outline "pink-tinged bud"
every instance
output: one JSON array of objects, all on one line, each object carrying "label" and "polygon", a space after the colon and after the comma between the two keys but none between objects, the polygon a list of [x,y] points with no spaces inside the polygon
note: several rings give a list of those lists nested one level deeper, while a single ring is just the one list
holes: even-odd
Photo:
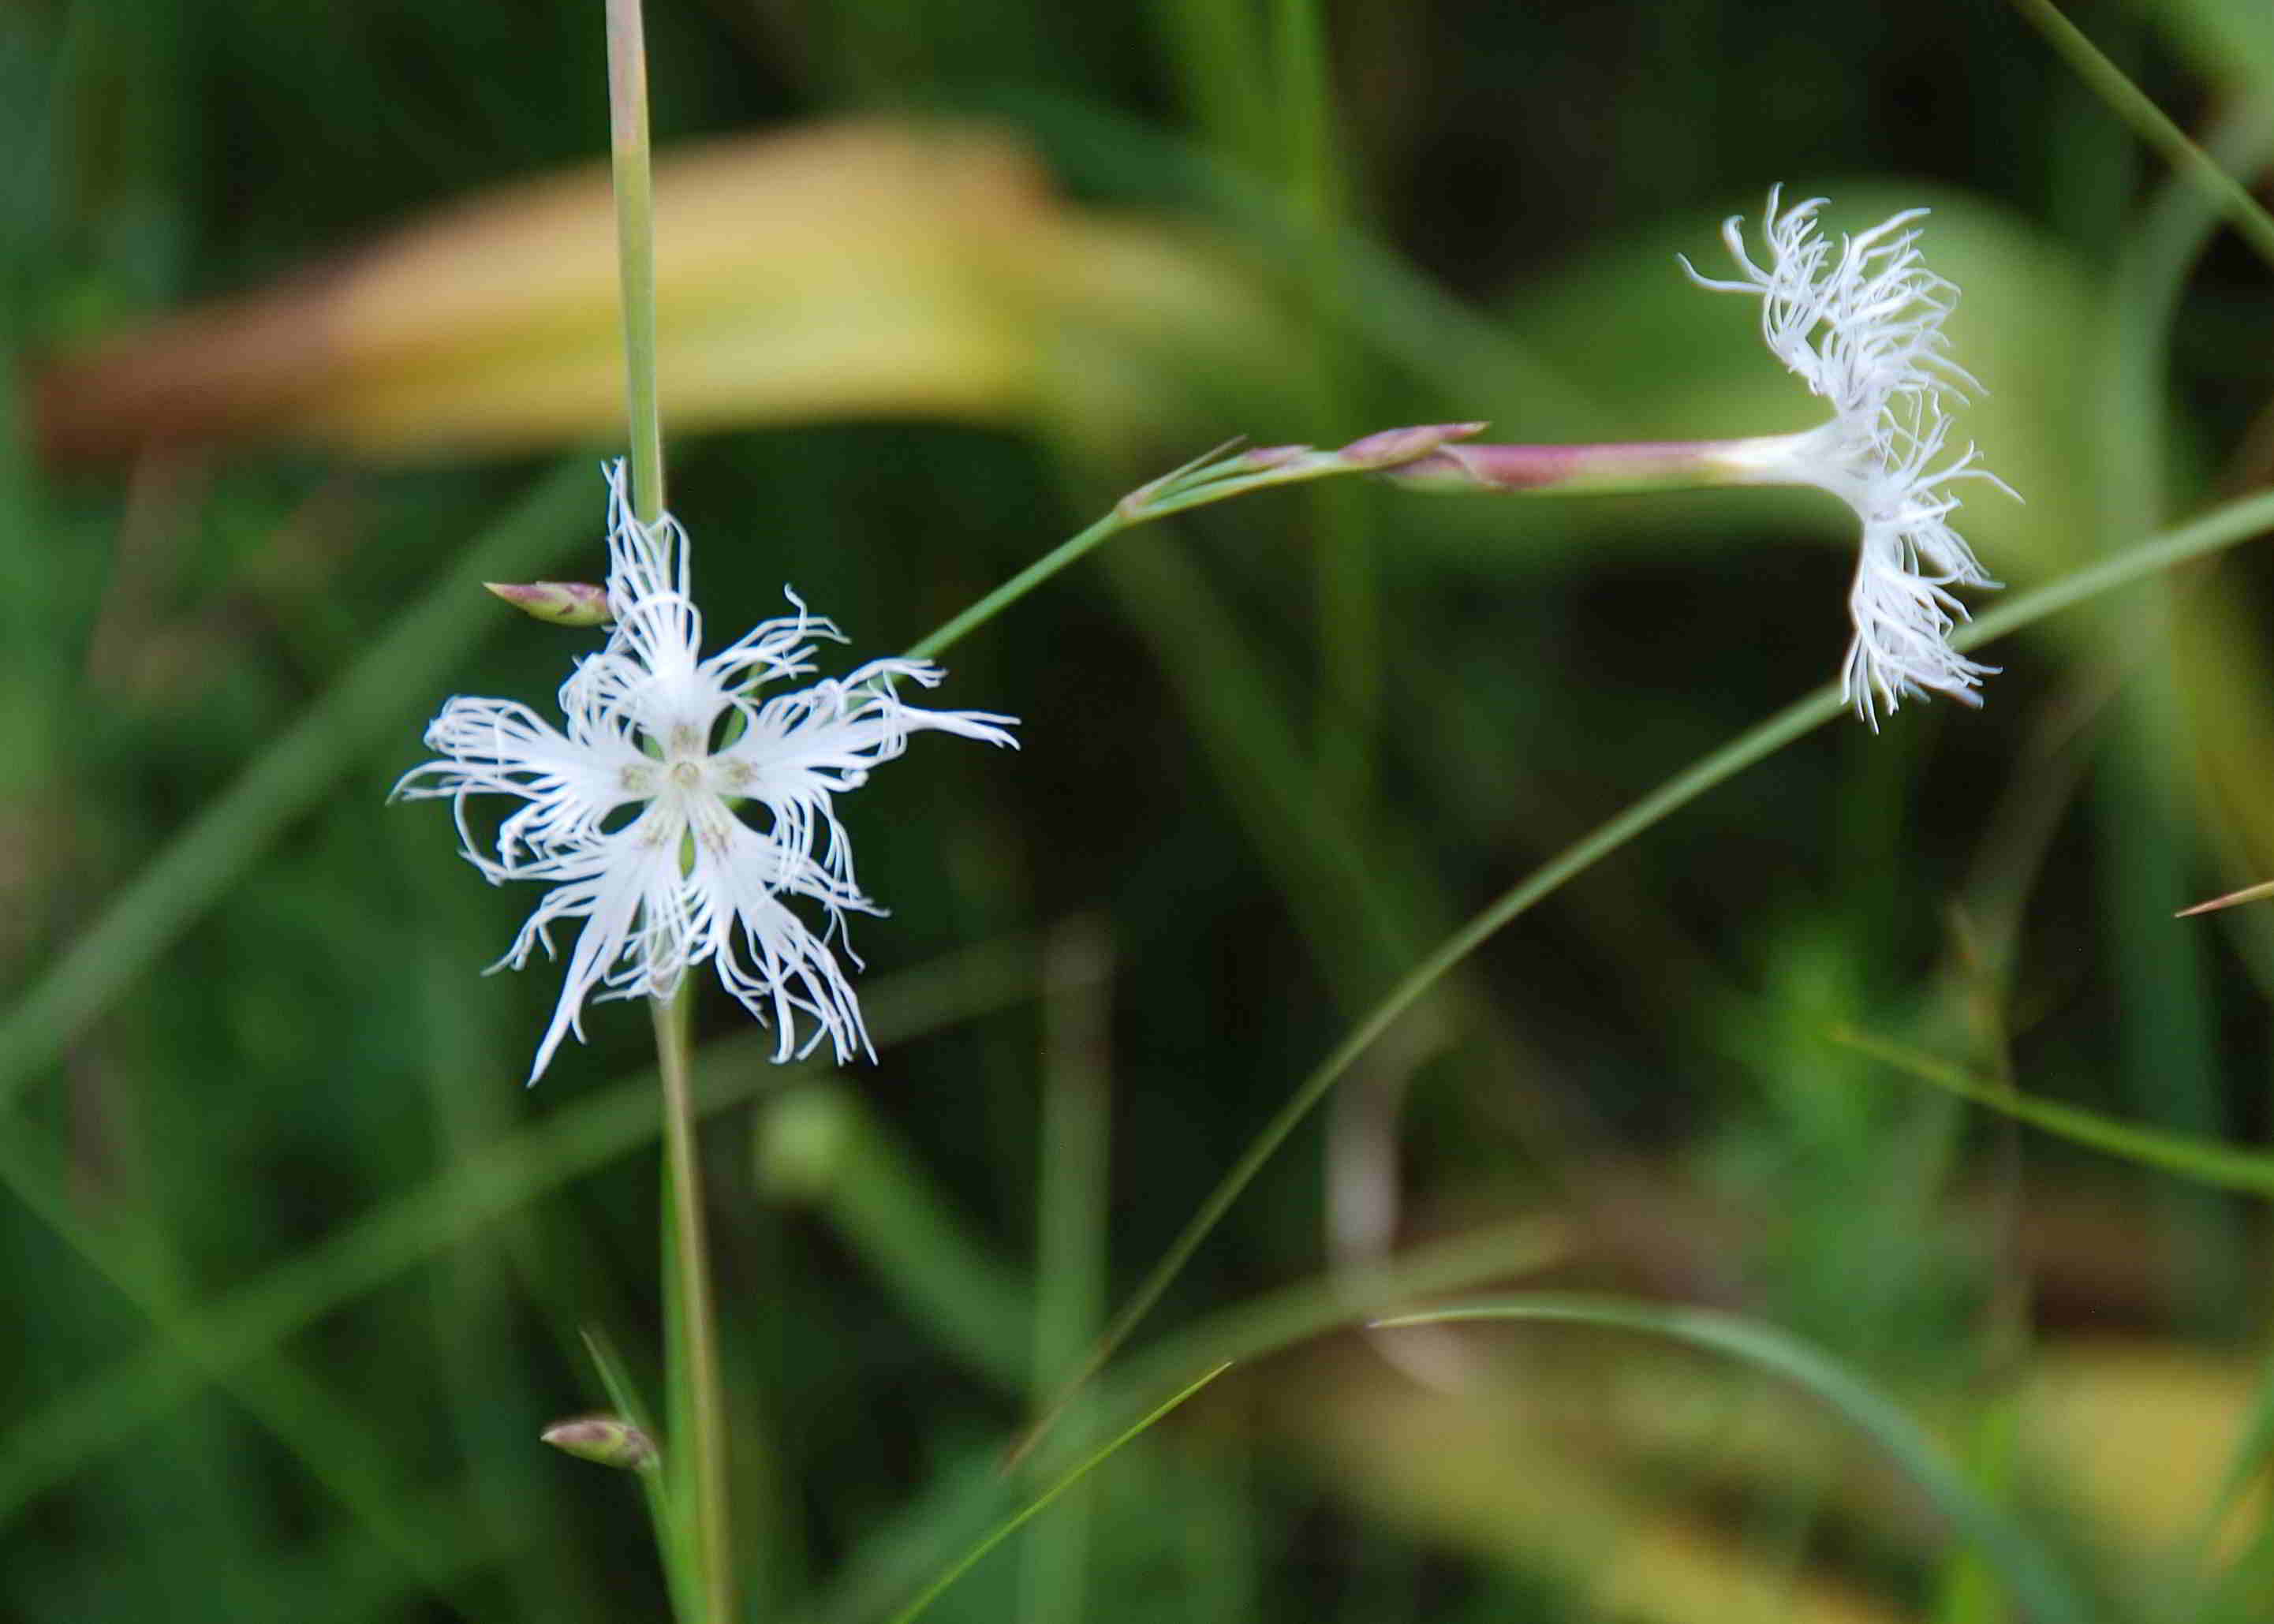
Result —
[{"label": "pink-tinged bud", "polygon": [[592,1415],[557,1422],[540,1432],[541,1440],[578,1458],[625,1470],[650,1470],[658,1464],[659,1454],[652,1440],[643,1430],[614,1416]]},{"label": "pink-tinged bud", "polygon": [[1488,426],[1482,421],[1459,424],[1410,426],[1378,432],[1348,444],[1335,455],[1337,462],[1346,468],[1379,470],[1402,466],[1429,456],[1451,441],[1471,438]]},{"label": "pink-tinged bud", "polygon": [[1442,445],[1424,455],[1379,470],[1384,477],[1412,488],[1437,491],[1560,491],[1569,492],[1648,490],[1751,482],[1750,471],[1728,455],[1745,442],[1675,441],[1573,445]]},{"label": "pink-tinged bud", "polygon": [[591,628],[606,624],[610,619],[606,592],[601,587],[586,583],[561,582],[538,582],[524,583],[484,583],[493,594],[531,617],[553,625],[575,628]]},{"label": "pink-tinged bud", "polygon": [[1314,448],[1306,445],[1292,444],[1250,448],[1236,460],[1241,471],[1267,471],[1292,465],[1316,455]]}]

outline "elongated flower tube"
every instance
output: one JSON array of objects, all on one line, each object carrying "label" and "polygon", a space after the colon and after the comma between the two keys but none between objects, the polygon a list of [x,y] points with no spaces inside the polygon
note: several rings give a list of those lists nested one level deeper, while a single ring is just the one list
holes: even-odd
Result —
[{"label": "elongated flower tube", "polygon": [[1963,658],[1948,642],[1966,610],[1952,589],[1995,586],[1947,518],[1961,505],[1954,486],[1973,477],[2011,490],[1977,464],[1974,447],[1952,454],[1944,402],[1981,386],[1947,357],[1943,327],[1958,290],[1922,264],[1912,224],[1928,211],[1909,209],[1835,246],[1818,231],[1818,198],[1780,210],[1780,191],[1772,188],[1763,229],[1766,265],[1755,261],[1736,216],[1722,233],[1740,274],[1728,281],[1703,276],[1684,258],[1682,267],[1701,288],[1758,297],[1767,347],[1830,408],[1828,421],[1796,434],[1730,440],[1568,446],[1516,446],[1448,442],[1425,456],[1382,470],[1383,477],[1423,489],[1571,492],[1661,489],[1678,485],[1793,484],[1816,486],[1844,500],[1862,522],[1861,548],[1849,599],[1854,633],[1843,667],[1843,691],[1859,715],[1876,730],[1880,711],[1931,690],[1977,705],[1979,680],[1993,669]]},{"label": "elongated flower tube", "polygon": [[[651,527],[633,516],[621,462],[609,466],[608,642],[580,662],[559,695],[565,732],[516,700],[452,697],[427,730],[425,742],[439,756],[403,777],[395,795],[452,801],[465,857],[493,883],[523,879],[550,885],[498,967],[521,968],[558,923],[580,921],[553,1018],[537,1050],[530,1082],[543,1073],[565,1034],[582,1036],[581,1011],[587,997],[671,997],[688,969],[710,961],[729,991],[778,1035],[777,1061],[807,1054],[826,1040],[840,1063],[870,1049],[855,990],[839,959],[847,912],[881,913],[856,886],[850,846],[832,801],[905,750],[909,734],[927,729],[1013,746],[1007,716],[915,708],[896,696],[896,682],[933,687],[944,673],[929,661],[890,658],[761,701],[763,684],[810,675],[816,641],[845,639],[789,592],[794,614],[764,622],[717,654],[701,656],[702,618],[690,598],[689,538],[668,515]],[[493,795],[510,805],[488,851],[469,821],[470,802]],[[791,903],[819,914],[817,932]]]}]

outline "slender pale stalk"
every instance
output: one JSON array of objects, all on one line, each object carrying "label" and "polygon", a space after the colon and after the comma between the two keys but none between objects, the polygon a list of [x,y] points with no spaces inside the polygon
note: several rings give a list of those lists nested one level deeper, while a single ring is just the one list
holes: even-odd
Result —
[{"label": "slender pale stalk", "polygon": [[931,1583],[893,1618],[891,1624],[912,1624],[940,1595],[995,1547],[1080,1482],[1103,1462],[1231,1367],[1228,1360],[1214,1366],[1065,1474],[1022,1509],[989,1532],[982,1540]]},{"label": "slender pale stalk", "polygon": [[625,356],[628,421],[635,515],[644,523],[654,523],[666,508],[656,366],[656,306],[647,82],[641,0],[606,0],[612,143],[612,177],[619,237],[620,295]]},{"label": "slender pale stalk", "polygon": [[690,1083],[692,980],[683,978],[674,996],[651,1003],[658,1049],[673,1244],[667,1249],[675,1270],[678,1308],[675,1356],[684,1362],[679,1379],[687,1400],[666,1443],[681,1484],[692,1483],[698,1566],[704,1598],[703,1624],[730,1624],[735,1615],[734,1579],[727,1478],[727,1428],[719,1364],[696,1132],[697,1112]]},{"label": "slender pale stalk", "polygon": [[1143,523],[1266,488],[1350,474],[1374,473],[1412,490],[1430,492],[1576,494],[1670,490],[1739,485],[1821,485],[1811,467],[1809,433],[1735,440],[1567,445],[1471,444],[1483,423],[1416,425],[1383,431],[1329,452],[1306,446],[1278,446],[1211,454],[1132,492],[1103,517],[1004,583],[907,650],[909,658],[934,658],[1111,538]]},{"label": "slender pale stalk", "polygon": [[[727,1441],[690,1078],[692,981],[683,977],[673,996],[652,1004],[661,1086],[677,1308],[674,1356],[684,1362],[675,1386],[686,1396],[666,1445],[672,1471],[691,1486],[704,1624],[732,1624],[736,1610],[727,1475]],[[606,0],[614,192],[617,215],[633,511],[641,523],[653,525],[666,511],[656,352],[654,244],[646,71],[641,0]]]},{"label": "slender pale stalk", "polygon": [[933,658],[1112,537],[1141,523],[1261,489],[1340,475],[1381,470],[1424,458],[1449,441],[1479,432],[1485,425],[1472,423],[1397,429],[1374,434],[1335,451],[1320,451],[1307,446],[1279,446],[1234,453],[1227,446],[1129,492],[1105,515],[1023,569],[909,649],[907,658]]},{"label": "slender pale stalk", "polygon": [[1382,476],[1410,489],[1430,491],[1524,492],[1560,495],[1645,492],[1735,485],[1818,484],[1810,470],[1807,433],[1735,440],[1529,445],[1447,442],[1428,454],[1382,468]]}]

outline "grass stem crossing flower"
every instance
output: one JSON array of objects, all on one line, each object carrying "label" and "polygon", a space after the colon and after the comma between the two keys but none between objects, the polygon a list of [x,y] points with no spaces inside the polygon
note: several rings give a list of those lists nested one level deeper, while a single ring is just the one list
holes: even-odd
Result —
[{"label": "grass stem crossing flower", "polygon": [[[538,1048],[530,1081],[542,1074],[565,1035],[578,1036],[586,997],[671,997],[687,970],[709,961],[729,992],[778,1034],[777,1061],[804,1055],[826,1040],[841,1063],[870,1048],[855,995],[839,958],[847,913],[882,913],[856,886],[850,844],[832,803],[927,729],[1014,746],[1007,716],[921,709],[898,697],[897,683],[933,687],[944,673],[929,661],[890,658],[762,700],[762,685],[811,675],[816,642],[845,639],[787,591],[794,613],[764,622],[714,655],[701,655],[703,620],[690,597],[689,539],[671,516],[644,525],[631,513],[621,462],[610,465],[608,610],[614,625],[604,648],[581,660],[559,694],[565,730],[516,700],[452,697],[427,730],[425,742],[439,756],[403,777],[397,796],[451,800],[466,858],[493,883],[525,879],[550,885],[498,967],[521,968],[557,924],[577,923],[554,1016]],[[493,795],[513,804],[489,843],[469,823],[470,802]],[[789,905],[818,911],[819,931]]]}]

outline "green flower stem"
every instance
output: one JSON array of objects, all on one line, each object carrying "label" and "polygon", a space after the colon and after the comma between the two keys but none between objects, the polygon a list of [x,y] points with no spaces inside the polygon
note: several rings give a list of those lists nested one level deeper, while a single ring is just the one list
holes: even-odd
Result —
[{"label": "green flower stem", "polygon": [[1481,430],[1481,423],[1389,430],[1329,453],[1301,446],[1263,447],[1239,453],[1210,453],[1127,494],[1107,515],[1031,564],[909,648],[906,658],[928,658],[937,655],[1121,531],[1161,517],[1263,489],[1347,473],[1374,471],[1427,455],[1448,441]]},{"label": "green flower stem", "polygon": [[625,356],[628,419],[635,515],[644,523],[655,523],[666,509],[656,360],[656,306],[647,81],[641,0],[606,0],[612,147],[612,177],[619,237],[620,295]]},{"label": "green flower stem", "polygon": [[[693,1538],[704,1599],[703,1624],[732,1624],[737,1614],[728,1489],[727,1418],[722,1392],[689,1066],[692,981],[683,980],[674,996],[652,1004],[663,1096],[666,1177],[671,1210],[667,1256],[674,1284],[670,1328],[673,1405],[666,1466],[686,1487],[671,1503],[694,1508]],[[651,168],[643,19],[640,0],[606,0],[614,194],[616,207],[633,512],[640,523],[652,526],[666,511],[658,380]]]},{"label": "green flower stem", "polygon": [[1023,569],[907,650],[907,658],[928,658],[943,651],[1117,534],[1143,523],[1267,488],[1356,473],[1374,473],[1414,490],[1574,494],[1807,482],[1792,472],[1801,435],[1721,440],[1555,445],[1463,444],[1486,425],[1470,423],[1385,430],[1331,452],[1291,445],[1209,455],[1133,491],[1103,517]]},{"label": "green flower stem", "polygon": [[1133,523],[1117,509],[1066,541],[998,586],[906,650],[906,658],[930,658],[949,648],[981,626]]},{"label": "green flower stem", "polygon": [[673,1425],[666,1441],[668,1468],[693,1492],[673,1494],[672,1504],[695,1507],[695,1539],[704,1601],[704,1624],[732,1624],[735,1617],[734,1575],[727,1470],[727,1425],[719,1369],[696,1130],[697,1109],[690,1079],[692,981],[684,979],[674,997],[651,1001],[661,1084],[666,1175],[671,1215],[669,1255],[674,1274]]}]

